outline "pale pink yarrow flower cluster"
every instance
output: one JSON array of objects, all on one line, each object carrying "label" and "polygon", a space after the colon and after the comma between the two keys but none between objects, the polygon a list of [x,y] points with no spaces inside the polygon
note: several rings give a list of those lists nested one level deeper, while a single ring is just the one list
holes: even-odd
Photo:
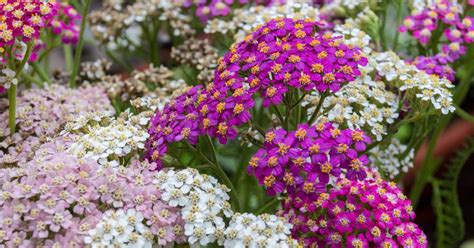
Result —
[{"label": "pale pink yarrow flower cluster", "polygon": [[[160,200],[161,192],[153,183],[153,175],[145,172],[149,164],[136,161],[129,167],[122,167],[117,173],[110,169],[103,169],[95,161],[80,159],[60,151],[68,145],[63,140],[57,140],[41,147],[33,160],[19,167],[0,170],[0,246],[13,247],[33,247],[39,244],[43,244],[47,247],[58,245],[64,247],[83,246],[85,238],[93,236],[96,225],[105,218],[104,213],[109,210],[132,211],[141,216],[140,222],[148,231],[158,244],[165,245],[180,239],[182,232],[180,215],[176,208],[171,207]],[[131,232],[127,239],[134,240]]]}]

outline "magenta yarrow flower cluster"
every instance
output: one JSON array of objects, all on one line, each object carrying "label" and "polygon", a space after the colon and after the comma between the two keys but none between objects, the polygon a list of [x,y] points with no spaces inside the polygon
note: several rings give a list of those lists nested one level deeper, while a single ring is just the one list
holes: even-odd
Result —
[{"label": "magenta yarrow flower cluster", "polygon": [[54,5],[58,12],[54,19],[50,22],[49,26],[51,27],[53,33],[57,35],[61,35],[61,39],[63,43],[68,44],[73,44],[77,43],[79,36],[80,27],[79,26],[79,22],[82,18],[80,14],[74,9],[74,7],[65,2],[57,1]]},{"label": "magenta yarrow flower cluster", "polygon": [[442,46],[442,53],[454,60],[466,52],[465,43],[472,43],[474,40],[474,28],[473,24],[474,18],[469,16],[462,18],[463,12],[462,7],[457,3],[452,1],[444,0],[431,5],[426,9],[413,15],[406,17],[399,31],[404,32],[409,31],[421,44],[428,44],[433,36],[434,31],[440,28],[440,22],[445,29],[443,30],[444,36],[449,43]]},{"label": "magenta yarrow flower cluster", "polygon": [[40,30],[47,26],[56,13],[56,10],[52,4],[46,1],[36,0],[8,0],[0,2],[0,47],[4,48],[8,46],[12,46],[16,40],[22,41],[26,43],[32,40],[39,38]]},{"label": "magenta yarrow flower cluster", "polygon": [[318,197],[320,193],[325,192],[330,179],[339,178],[343,173],[348,178],[356,180],[365,178],[366,174],[365,169],[369,161],[366,155],[358,154],[366,149],[366,145],[372,141],[361,130],[340,130],[327,122],[309,126],[305,124],[299,125],[295,131],[287,131],[282,128],[266,132],[264,145],[250,160],[248,169],[249,173],[255,175],[261,185],[265,185],[269,196],[285,192],[293,198],[297,198],[304,202],[308,208],[315,209],[314,202]]},{"label": "magenta yarrow flower cluster", "polygon": [[272,20],[256,30],[243,41],[237,44],[219,61],[214,82],[208,85],[205,89],[198,85],[177,98],[156,114],[152,121],[149,131],[151,137],[147,145],[147,152],[146,157],[152,161],[157,161],[167,150],[167,145],[176,141],[186,140],[193,144],[197,143],[199,135],[207,134],[218,139],[221,144],[238,137],[236,128],[251,120],[250,110],[255,104],[253,97],[259,94],[263,99],[263,107],[280,104],[283,100],[284,94],[294,87],[306,91],[333,92],[338,91],[343,84],[353,81],[360,73],[357,66],[367,64],[367,59],[361,56],[359,49],[343,43],[341,39],[335,38],[329,33],[319,33],[320,24],[307,20],[296,20],[285,18]]},{"label": "magenta yarrow flower cluster", "polygon": [[361,55],[360,49],[343,43],[342,37],[334,38],[331,33],[322,31],[323,25],[309,20],[295,20],[287,18],[278,18],[270,21],[259,28],[235,46],[219,61],[218,68],[215,73],[215,85],[233,85],[243,83],[249,86],[252,91],[260,93],[263,97],[265,106],[281,103],[283,94],[288,91],[289,86],[307,91],[316,90],[320,92],[330,91],[337,92],[343,84],[353,81],[360,73],[358,66],[367,64],[367,59]]},{"label": "magenta yarrow flower cluster", "polygon": [[37,157],[32,161],[17,168],[0,170],[0,245],[8,247],[33,247],[37,244],[43,244],[48,248],[58,244],[62,247],[73,247],[82,246],[86,235],[101,219],[105,211],[112,209],[120,209],[125,211],[132,209],[141,213],[144,218],[143,222],[148,227],[159,244],[169,244],[178,240],[182,240],[183,224],[177,209],[169,206],[160,199],[161,193],[153,183],[153,174],[143,172],[148,170],[147,166],[136,161],[131,166],[115,172],[110,169],[104,169],[94,161],[79,159],[60,151],[65,149],[66,144],[60,141],[56,141],[44,145],[39,149]]},{"label": "magenta yarrow flower cluster", "polygon": [[422,70],[431,75],[432,74],[440,76],[445,78],[451,81],[455,81],[455,73],[454,69],[448,64],[454,62],[446,53],[440,53],[430,57],[424,56],[419,56],[414,59],[411,63],[416,66],[420,70]]},{"label": "magenta yarrow flower cluster", "polygon": [[409,200],[393,182],[387,182],[380,179],[368,179],[362,180],[356,180],[340,179],[335,186],[326,193],[322,193],[314,203],[318,207],[315,209],[307,208],[303,201],[298,198],[289,198],[284,202],[282,214],[287,217],[294,226],[293,235],[303,241],[305,245],[319,247],[427,247],[427,238],[420,228],[411,221],[416,217]]}]

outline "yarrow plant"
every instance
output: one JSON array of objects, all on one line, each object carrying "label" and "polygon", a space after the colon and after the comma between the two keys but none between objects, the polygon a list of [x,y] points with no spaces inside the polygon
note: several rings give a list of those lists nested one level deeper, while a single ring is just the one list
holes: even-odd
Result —
[{"label": "yarrow plant", "polygon": [[104,215],[100,222],[96,226],[95,228],[89,231],[88,236],[85,237],[85,243],[91,245],[92,247],[99,246],[127,246],[144,247],[148,248],[152,247],[153,235],[149,228],[146,227],[143,223],[144,218],[142,214],[130,208],[126,213],[122,210],[115,211],[113,210],[108,210]]},{"label": "yarrow plant", "polygon": [[[372,139],[359,128],[369,129],[385,119],[386,126],[398,123],[399,113],[405,110],[401,102],[409,101],[414,102],[425,101],[422,95],[426,85],[404,85],[411,78],[424,78],[435,81],[433,87],[450,87],[450,82],[440,84],[437,78],[433,78],[389,53],[380,56],[367,47],[370,41],[362,31],[347,32],[343,27],[338,27],[336,32],[332,32],[317,22],[279,18],[258,27],[242,41],[232,46],[230,51],[219,60],[213,82],[205,86],[196,86],[174,99],[152,118],[149,131],[150,137],[146,146],[146,159],[159,163],[159,168],[181,162],[175,152],[177,148],[188,150],[216,170],[216,157],[209,157],[203,153],[203,144],[214,146],[210,137],[214,137],[223,145],[243,134],[245,128],[256,129],[255,137],[245,137],[258,149],[250,159],[248,172],[254,175],[270,196],[280,195],[288,198],[292,204],[299,204],[291,209],[284,203],[284,211],[318,212],[321,207],[315,202],[330,189],[336,187],[341,178],[354,182],[363,182],[369,171],[369,157],[363,153],[372,147]],[[340,107],[337,97],[350,103],[359,103],[362,109],[366,108],[368,116],[361,114],[369,127],[365,126],[365,122],[356,122],[346,129],[341,129],[328,121],[327,112],[333,110],[332,106]],[[436,113],[446,113],[450,111],[451,94],[446,90],[431,95],[436,100],[428,100],[424,107],[431,106]],[[267,116],[271,123],[262,126],[271,130],[265,132],[254,119],[255,109],[266,109],[273,115]],[[203,237],[201,245],[220,239],[213,236],[208,237],[198,229],[198,235],[189,242],[194,243]],[[306,109],[298,106],[311,94],[319,100],[313,105],[306,99]],[[380,144],[387,131],[383,126],[374,136]],[[295,238],[302,242],[307,242],[306,235],[299,236],[297,227],[292,229]],[[348,236],[355,239],[351,232],[357,229],[349,229],[350,234],[341,234],[341,243]],[[340,126],[347,127],[346,121],[332,117]],[[220,172],[218,177],[232,187],[227,177]],[[364,102],[358,98],[358,91],[367,95]],[[408,238],[422,238],[424,234],[417,232]],[[442,102],[443,96],[447,102],[446,110],[437,102]],[[398,89],[394,92],[388,92],[386,84]],[[395,92],[407,92],[402,100]],[[387,106],[378,113],[373,113],[383,104]],[[294,117],[291,112],[296,106],[300,108]],[[397,221],[409,221],[405,217],[397,216]],[[363,243],[367,240],[354,240],[354,244]],[[372,54],[373,58],[368,59],[363,54]],[[384,59],[395,63],[383,64]],[[313,233],[319,229],[315,223]],[[396,65],[404,70],[397,72]],[[215,233],[221,233],[222,225]],[[426,242],[418,244],[423,248]],[[189,235],[197,231],[193,228]],[[231,199],[236,202],[234,194]],[[362,45],[362,49],[354,45]]]},{"label": "yarrow plant", "polygon": [[[152,139],[148,144],[147,156],[154,161],[166,152],[167,143],[186,140],[196,144],[198,135],[208,134],[212,137],[217,137],[220,143],[225,143],[238,135],[235,128],[242,125],[250,120],[250,109],[256,104],[251,96],[258,93],[263,99],[263,106],[277,105],[282,103],[285,95],[290,89],[306,91],[316,90],[324,94],[338,91],[343,84],[354,80],[360,73],[358,65],[363,65],[367,63],[367,59],[361,55],[357,48],[347,46],[340,40],[327,35],[313,32],[320,27],[318,23],[309,21],[295,21],[291,19],[275,19],[263,26],[236,46],[220,60],[214,78],[214,82],[204,89],[198,86],[179,97],[152,120],[153,127],[150,131]],[[311,117],[310,122],[315,119]]]},{"label": "yarrow plant", "polygon": [[[51,28],[55,34],[62,32],[58,28],[67,29],[68,27],[59,27],[54,25],[57,19],[61,18],[59,12],[62,5],[55,2],[35,0],[22,1],[14,0],[8,0],[0,2],[0,52],[1,56],[0,65],[2,69],[1,83],[0,87],[4,89],[8,89],[9,107],[9,127],[12,133],[16,130],[15,125],[17,98],[18,79],[23,77],[23,70],[28,62],[33,62],[39,59],[39,51],[42,47],[41,35],[46,28]],[[49,81],[43,70],[36,66],[32,66],[40,76],[42,81],[34,81],[41,86],[45,81]],[[67,11],[70,18],[73,18],[73,7],[68,7]],[[52,49],[48,48],[40,57],[44,57]],[[28,80],[27,86],[30,87],[32,82]],[[74,18],[79,18],[76,11]],[[73,37],[67,32],[66,36]],[[69,38],[62,40],[68,42]]]},{"label": "yarrow plant", "polygon": [[[456,195],[459,175],[473,148],[471,142],[441,171],[442,160],[435,156],[440,151],[437,141],[456,114],[458,122],[474,120],[466,105],[474,69],[470,59],[473,55],[472,1],[430,0],[399,1],[339,0],[238,1],[104,0],[99,8],[93,0],[76,1],[0,0],[0,204],[0,247],[292,247],[458,247],[463,238],[462,214]],[[431,184],[434,218],[414,218],[426,184]],[[436,220],[435,228],[422,232],[426,219]],[[410,190],[410,201],[401,189]]]}]

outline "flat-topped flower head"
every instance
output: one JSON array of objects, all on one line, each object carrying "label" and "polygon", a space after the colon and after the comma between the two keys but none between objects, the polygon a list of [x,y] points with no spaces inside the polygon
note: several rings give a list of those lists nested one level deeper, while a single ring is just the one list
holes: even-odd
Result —
[{"label": "flat-topped flower head", "polygon": [[291,229],[292,225],[284,218],[268,214],[264,214],[256,216],[248,213],[236,213],[231,219],[228,226],[225,231],[225,239],[223,245],[225,247],[282,247],[280,248],[286,247],[290,248],[299,247],[297,241],[291,238]]},{"label": "flat-topped flower head", "polygon": [[33,0],[24,1],[13,0],[0,1],[0,47],[10,46],[14,44],[15,40],[26,42],[39,38],[40,30],[46,27],[56,13],[56,9],[54,7],[49,1]]},{"label": "flat-topped flower head", "polygon": [[281,193],[287,193],[292,196],[300,199],[301,206],[311,207],[312,203],[333,179],[338,177],[342,174],[351,179],[362,179],[366,177],[365,167],[368,163],[367,156],[358,154],[366,149],[366,144],[371,142],[370,138],[363,132],[359,130],[339,130],[330,123],[320,123],[313,126],[305,124],[299,125],[295,131],[287,131],[283,129],[274,130],[267,132],[265,143],[250,160],[248,172],[256,176],[260,184],[265,186],[269,195],[273,195]]},{"label": "flat-topped flower head", "polygon": [[393,182],[389,182],[378,179],[367,178],[363,180],[350,180],[342,178],[338,180],[334,187],[322,194],[314,201],[316,209],[303,209],[296,204],[300,201],[296,198],[288,198],[283,205],[283,213],[294,226],[292,230],[294,237],[308,246],[330,244],[335,247],[427,247],[427,240],[425,234],[412,222],[415,216],[410,201]]},{"label": "flat-topped flower head", "polygon": [[221,242],[224,237],[224,232],[225,228],[224,217],[231,217],[233,213],[229,201],[229,197],[227,193],[230,191],[226,186],[219,184],[216,178],[204,174],[200,174],[197,170],[188,168],[183,170],[167,170],[169,171],[162,170],[155,174],[153,182],[157,187],[163,191],[162,199],[171,206],[180,208],[184,223],[184,234],[192,247],[200,245],[205,246],[218,240]]},{"label": "flat-topped flower head", "polygon": [[[316,90],[320,92],[330,91],[335,92],[344,84],[353,81],[360,73],[357,66],[367,64],[367,59],[362,56],[358,48],[346,44],[339,38],[334,38],[331,34],[322,32],[322,24],[308,20],[295,20],[288,18],[278,18],[270,21],[259,27],[241,42],[236,44],[223,58],[219,63],[214,82],[218,86],[231,79],[248,85],[252,91],[258,91],[265,99],[270,101],[265,105],[277,104],[282,101],[281,97],[287,90],[289,86],[303,89],[307,91]],[[275,93],[269,94],[268,89],[272,87],[276,89]],[[272,102],[276,97],[277,101]],[[277,90],[281,88],[286,90]]]}]

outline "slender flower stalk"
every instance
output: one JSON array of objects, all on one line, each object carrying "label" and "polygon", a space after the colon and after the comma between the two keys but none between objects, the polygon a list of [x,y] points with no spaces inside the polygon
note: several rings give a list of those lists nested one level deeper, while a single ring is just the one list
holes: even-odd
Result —
[{"label": "slender flower stalk", "polygon": [[72,71],[69,82],[69,86],[72,88],[76,88],[76,83],[77,77],[79,70],[79,68],[81,61],[82,52],[84,44],[84,35],[85,29],[87,22],[87,17],[92,0],[85,0],[85,3],[83,7],[82,14],[82,18],[83,18],[81,22],[80,31],[78,42],[75,50],[74,61]]},{"label": "slender flower stalk", "polygon": [[[16,118],[17,96],[17,84],[12,84],[9,90],[8,89],[9,107],[9,123],[10,133],[12,134],[16,132]],[[27,49],[25,54],[22,60],[16,69],[15,73],[16,75],[20,75],[20,74],[30,57],[34,45],[34,41],[27,43]],[[14,68],[15,68],[14,65],[9,65]]]},{"label": "slender flower stalk", "polygon": [[9,126],[11,134],[16,132],[16,116],[17,96],[17,85],[15,84],[13,85],[11,85],[9,91],[8,89],[9,107]]},{"label": "slender flower stalk", "polygon": [[[402,12],[404,8],[405,2],[404,0],[399,0],[399,2],[395,5],[397,5],[397,9],[396,16],[397,26],[399,26],[401,24],[402,20]],[[400,32],[399,30],[395,30],[395,38],[394,38],[392,50],[395,51],[397,51],[399,40]]]},{"label": "slender flower stalk", "polygon": [[35,73],[37,73],[39,77],[43,84],[45,82],[49,85],[51,84],[51,80],[50,80],[48,75],[38,62],[32,62],[30,64],[33,69]]}]

